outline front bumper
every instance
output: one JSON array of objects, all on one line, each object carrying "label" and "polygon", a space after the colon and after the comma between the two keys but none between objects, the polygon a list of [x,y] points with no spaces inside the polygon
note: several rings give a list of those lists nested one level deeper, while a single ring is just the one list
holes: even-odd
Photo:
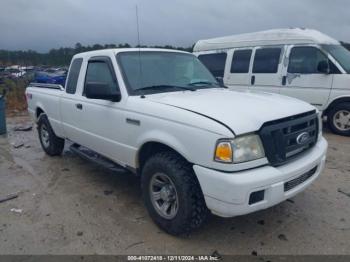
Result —
[{"label": "front bumper", "polygon": [[[250,213],[259,210],[268,208],[296,195],[310,185],[320,174],[323,170],[325,165],[327,146],[327,142],[322,136],[318,142],[311,150],[299,157],[299,159],[279,167],[266,166],[244,171],[232,173],[221,172],[196,165],[193,167],[202,189],[205,199],[207,207],[216,215],[224,217],[231,217]],[[285,192],[285,183],[297,178],[307,173],[315,168],[315,172],[308,179]],[[252,204],[249,204],[251,193],[264,190],[264,196],[262,200]]]}]

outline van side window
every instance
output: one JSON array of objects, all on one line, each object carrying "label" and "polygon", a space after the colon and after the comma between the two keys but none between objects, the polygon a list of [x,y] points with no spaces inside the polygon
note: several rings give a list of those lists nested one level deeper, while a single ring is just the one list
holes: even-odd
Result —
[{"label": "van side window", "polygon": [[223,77],[224,75],[224,71],[226,62],[227,54],[225,53],[217,53],[213,54],[207,54],[199,55],[198,58],[208,69],[215,77]]},{"label": "van side window", "polygon": [[71,94],[75,94],[77,86],[78,79],[82,63],[83,59],[81,58],[77,58],[75,59],[74,59],[70,68],[69,73],[66,84],[66,93]]},{"label": "van side window", "polygon": [[[318,68],[320,62],[328,62],[327,56],[317,48],[308,46],[310,47],[293,47],[290,54],[289,59],[288,73],[309,74],[321,74]],[[336,68],[333,64],[333,71]],[[330,68],[332,69],[332,64]]]},{"label": "van side window", "polygon": [[262,48],[256,50],[254,60],[253,69],[253,73],[277,73],[280,59],[281,52],[281,48]]},{"label": "van side window", "polygon": [[234,50],[231,67],[230,73],[248,73],[249,71],[250,62],[252,51],[253,50],[236,50],[235,52]]},{"label": "van side window", "polygon": [[110,68],[108,64],[106,62],[100,61],[90,61],[88,64],[85,81],[85,86],[87,82],[103,83],[107,84],[111,91],[111,93],[115,93],[118,89],[118,86],[116,81],[115,81]]}]

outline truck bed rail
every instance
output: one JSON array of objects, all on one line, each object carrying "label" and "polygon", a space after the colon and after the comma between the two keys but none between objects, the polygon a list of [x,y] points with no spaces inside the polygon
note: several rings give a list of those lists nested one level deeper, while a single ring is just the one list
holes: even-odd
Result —
[{"label": "truck bed rail", "polygon": [[63,91],[64,89],[64,87],[62,85],[56,84],[39,83],[32,82],[29,85],[29,87],[47,88],[52,89],[58,89]]}]

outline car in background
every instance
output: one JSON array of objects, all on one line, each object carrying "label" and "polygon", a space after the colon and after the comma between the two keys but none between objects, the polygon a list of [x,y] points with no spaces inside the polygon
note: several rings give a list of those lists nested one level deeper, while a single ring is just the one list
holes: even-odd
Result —
[{"label": "car in background", "polygon": [[23,70],[12,68],[10,69],[5,70],[9,73],[9,78],[16,79],[22,77],[27,73]]},{"label": "car in background", "polygon": [[316,30],[296,28],[292,29],[278,29],[197,41],[194,47],[194,53],[216,77],[222,78],[225,85],[232,89],[239,90],[255,90],[291,96],[305,101],[315,106],[322,111],[332,131],[337,134],[350,136],[350,51],[343,47],[340,42]]}]

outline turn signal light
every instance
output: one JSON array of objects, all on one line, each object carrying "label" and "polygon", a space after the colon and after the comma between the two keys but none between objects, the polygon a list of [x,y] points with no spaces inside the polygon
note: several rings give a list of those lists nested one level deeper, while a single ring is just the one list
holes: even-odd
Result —
[{"label": "turn signal light", "polygon": [[217,145],[215,155],[215,160],[219,162],[232,163],[233,152],[232,151],[231,143],[227,141],[223,141],[225,142],[219,142]]}]

